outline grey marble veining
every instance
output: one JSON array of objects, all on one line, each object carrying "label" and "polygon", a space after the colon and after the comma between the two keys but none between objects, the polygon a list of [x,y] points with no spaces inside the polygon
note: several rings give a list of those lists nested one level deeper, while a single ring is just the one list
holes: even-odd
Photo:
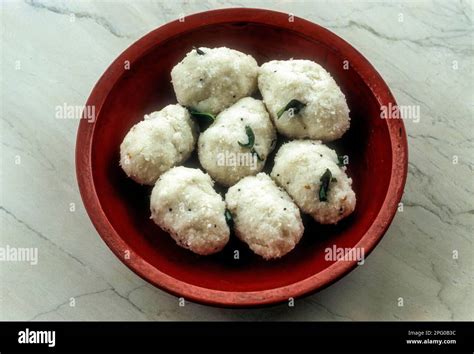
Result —
[{"label": "grey marble veining", "polygon": [[[332,1],[119,1],[115,2],[26,0],[1,2],[1,94],[0,246],[39,247],[38,265],[21,262],[0,261],[0,320],[359,320],[473,320],[473,251],[472,238],[474,226],[473,145],[473,1],[362,2]],[[406,120],[410,151],[409,173],[403,201],[403,211],[398,213],[385,237],[363,265],[332,286],[312,296],[299,300],[292,309],[286,305],[254,310],[219,309],[190,303],[181,308],[176,298],[153,287],[128,270],[111,252],[96,233],[83,208],[75,178],[74,153],[77,120],[59,120],[55,118],[55,107],[62,104],[83,105],[96,81],[115,57],[136,40],[153,29],[182,15],[218,8],[243,6],[275,9],[308,19],[330,29],[352,44],[370,60],[387,82],[400,105],[420,106],[420,121]]]}]

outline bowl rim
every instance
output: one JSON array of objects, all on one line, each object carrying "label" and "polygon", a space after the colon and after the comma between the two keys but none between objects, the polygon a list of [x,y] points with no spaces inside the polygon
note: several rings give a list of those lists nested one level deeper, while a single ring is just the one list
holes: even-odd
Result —
[{"label": "bowl rim", "polygon": [[[216,290],[190,284],[162,272],[147,262],[128,245],[115,230],[102,209],[94,184],[92,170],[92,145],[96,121],[91,122],[81,118],[78,128],[75,153],[76,175],[82,200],[90,218],[100,236],[117,257],[129,268],[142,278],[163,290],[187,300],[214,306],[233,307],[252,307],[276,304],[316,292],[332,284],[347,274],[357,266],[357,261],[337,261],[327,268],[320,272],[297,282],[281,287],[249,292]],[[332,48],[348,58],[352,67],[369,87],[380,106],[390,104],[397,107],[395,99],[381,76],[363,55],[340,37],[323,27],[307,20],[294,16],[294,22],[289,21],[290,14],[265,9],[249,8],[226,8],[196,13],[186,16],[183,23],[178,19],[153,30],[136,41],[118,56],[106,70],[94,87],[85,106],[95,106],[96,119],[109,93],[124,73],[124,63],[127,59],[131,65],[154,46],[175,36],[203,26],[237,22],[258,23],[283,28],[313,39],[323,35],[331,39]],[[402,119],[386,119],[392,151],[392,163],[390,180],[384,201],[373,223],[354,247],[363,247],[366,258],[385,234],[394,217],[403,193],[407,175],[408,159],[407,137]],[[127,250],[129,257],[124,257]]]}]

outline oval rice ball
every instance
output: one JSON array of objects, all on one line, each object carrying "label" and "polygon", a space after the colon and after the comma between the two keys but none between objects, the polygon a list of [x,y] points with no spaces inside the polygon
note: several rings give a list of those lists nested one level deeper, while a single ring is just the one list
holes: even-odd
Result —
[{"label": "oval rice ball", "polygon": [[197,138],[197,125],[190,116],[189,112],[183,107],[177,104],[167,106],[161,110],[145,116],[145,120],[141,121],[132,127],[125,137],[120,147],[120,165],[127,175],[138,183],[148,185],[153,185],[160,175],[176,165],[183,163],[190,155],[194,149]]},{"label": "oval rice ball", "polygon": [[[276,154],[275,161],[271,176],[276,182],[286,190],[303,212],[309,214],[318,222],[322,224],[335,224],[353,212],[356,204],[356,197],[352,187],[352,179],[345,174],[346,167],[338,167],[337,153],[317,141],[299,140],[284,144]],[[328,188],[321,187],[326,182]]]},{"label": "oval rice ball", "polygon": [[172,83],[178,102],[183,105],[205,113],[217,114],[242,98],[250,95],[256,90],[258,65],[253,57],[238,51],[224,47],[212,48],[201,47],[192,50],[186,54],[185,58],[174,67],[171,72]]},{"label": "oval rice ball", "polygon": [[198,142],[198,155],[201,164],[214,180],[225,186],[233,185],[242,178],[249,175],[255,175],[263,169],[267,158],[273,149],[276,142],[276,132],[262,101],[247,96],[219,114],[213,124],[200,135]]},{"label": "oval rice ball", "polygon": [[226,206],[222,198],[213,188],[213,182],[209,176],[200,170],[179,166],[171,169],[162,175],[158,180],[152,191],[150,205],[151,217],[155,223],[170,234],[177,244],[199,255],[208,255],[221,251],[228,242],[230,232],[225,217]]},{"label": "oval rice ball", "polygon": [[325,141],[331,141],[339,138],[349,129],[350,123],[349,110],[345,97],[335,81],[327,71],[317,63],[307,60],[288,60],[284,61],[271,61],[264,64],[259,68],[258,85],[264,101],[279,133],[290,138],[307,138]]},{"label": "oval rice ball", "polygon": [[225,197],[228,208],[233,218],[235,232],[238,238],[247,244],[252,251],[268,260],[282,257],[293,249],[303,236],[304,228],[299,209],[284,190],[278,187],[269,176],[263,173],[253,176],[245,177],[229,189]]}]

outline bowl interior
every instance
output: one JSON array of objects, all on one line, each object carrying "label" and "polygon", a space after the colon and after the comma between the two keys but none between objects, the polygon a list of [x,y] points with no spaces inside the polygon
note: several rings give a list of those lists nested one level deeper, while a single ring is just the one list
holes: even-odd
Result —
[{"label": "bowl interior", "polygon": [[[129,70],[125,70],[108,95],[97,117],[92,139],[92,166],[93,180],[100,204],[110,224],[131,249],[154,267],[174,278],[201,287],[225,291],[257,291],[285,286],[319,273],[330,266],[334,261],[325,261],[325,247],[354,247],[361,239],[373,222],[386,196],[391,172],[391,149],[389,133],[386,121],[379,118],[380,106],[367,85],[336,48],[295,32],[268,25],[253,23],[230,23],[209,25],[173,37],[149,50],[138,60],[132,63]],[[234,236],[223,252],[207,257],[198,256],[177,246],[168,234],[155,225],[150,219],[149,202],[150,187],[143,187],[127,178],[119,166],[119,145],[132,125],[143,119],[144,114],[160,109],[176,100],[170,80],[170,70],[194,46],[204,46],[208,47],[225,46],[253,55],[260,65],[268,60],[294,58],[315,60],[330,72],[346,95],[351,113],[351,128],[342,139],[331,144],[340,155],[348,154],[350,161],[348,172],[353,179],[353,187],[357,196],[357,205],[354,213],[336,226],[321,226],[305,216],[305,232],[303,238],[294,251],[277,261],[265,261],[255,255]],[[186,165],[199,166],[195,153]],[[240,259],[234,259],[234,250],[240,250]]]}]

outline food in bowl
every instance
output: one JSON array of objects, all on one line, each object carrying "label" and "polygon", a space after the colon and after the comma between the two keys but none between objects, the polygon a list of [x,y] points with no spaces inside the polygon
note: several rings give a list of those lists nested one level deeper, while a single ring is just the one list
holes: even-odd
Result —
[{"label": "food in bowl", "polygon": [[275,146],[276,138],[276,132],[263,102],[249,96],[240,100],[230,107],[221,112],[216,118],[215,122],[199,136],[198,145],[198,154],[200,163],[213,179],[224,186],[232,186],[245,176],[254,175],[262,170],[269,155]]},{"label": "food in bowl", "polygon": [[303,212],[312,216],[314,220],[322,224],[335,224],[353,212],[356,204],[356,197],[352,187],[352,179],[347,176],[345,166],[340,166],[343,162],[339,160],[336,152],[318,141],[302,140],[288,142],[280,147],[276,155],[275,162],[271,175],[280,186],[284,188]]},{"label": "food in bowl", "polygon": [[[150,200],[151,217],[156,224],[171,235],[178,245],[200,255],[209,255],[221,251],[229,241],[231,226],[240,240],[247,244],[253,252],[267,260],[280,258],[295,248],[305,231],[299,208],[322,224],[336,224],[354,211],[356,199],[351,180],[347,175],[345,166],[340,167],[337,153],[319,141],[307,140],[294,140],[282,145],[275,157],[273,169],[270,175],[261,172],[277,142],[277,131],[287,137],[316,137],[328,141],[339,138],[349,127],[349,112],[344,95],[328,72],[319,65],[308,60],[269,61],[258,69],[256,61],[250,56],[228,48],[196,48],[187,53],[185,58],[173,68],[171,73],[173,85],[179,104],[169,105],[132,127],[121,145],[121,166],[129,177],[142,184],[154,184]],[[198,139],[198,156],[201,166],[208,174],[199,169],[182,166],[193,150]],[[203,117],[211,119],[212,124],[197,136],[198,123]],[[214,180],[222,187],[229,187],[224,199],[214,188]],[[257,80],[264,102],[249,96],[256,88]],[[280,108],[288,100],[288,104]]]},{"label": "food in bowl", "polygon": [[162,110],[145,115],[144,119],[132,127],[125,137],[120,147],[120,164],[122,168],[127,175],[138,183],[146,185],[154,185],[159,176],[171,168],[184,162],[191,154],[194,149],[197,138],[197,125],[193,120],[187,110],[178,104],[165,106]]},{"label": "food in bowl", "polygon": [[171,72],[172,82],[177,100],[180,104],[198,111],[215,115],[244,97],[250,96],[256,89],[257,83],[258,64],[252,56],[225,47],[213,48],[200,47],[192,50],[186,54],[185,58],[174,67]]},{"label": "food in bowl", "polygon": [[259,69],[258,86],[268,110],[279,133],[290,138],[309,138],[328,142],[340,138],[349,128],[350,124],[349,109],[344,95],[335,81],[327,71],[321,65],[309,60],[297,60],[271,61],[263,64]]},{"label": "food in bowl", "polygon": [[225,200],[232,217],[236,236],[248,245],[253,252],[267,260],[280,258],[292,250],[300,240],[304,232],[304,228],[299,209],[287,193],[276,185],[274,181],[265,173],[260,173],[255,176],[249,176],[244,178],[230,188],[226,194]]},{"label": "food in bowl", "polygon": [[151,217],[155,223],[168,232],[178,245],[200,255],[209,255],[222,250],[229,240],[229,229],[225,217],[226,206],[222,198],[213,188],[214,183],[210,177],[199,169],[190,168],[179,166],[171,169],[162,175],[155,184],[151,194],[150,203]]}]

